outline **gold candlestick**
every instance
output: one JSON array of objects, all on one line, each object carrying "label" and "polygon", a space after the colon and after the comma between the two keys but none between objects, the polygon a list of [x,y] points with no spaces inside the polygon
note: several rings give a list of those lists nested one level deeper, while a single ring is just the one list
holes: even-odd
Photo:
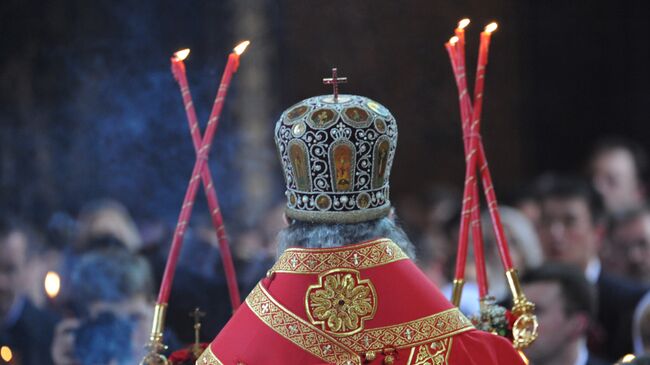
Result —
[{"label": "gold candlestick", "polygon": [[513,297],[513,302],[512,313],[517,319],[513,326],[514,347],[520,350],[529,346],[534,342],[538,335],[538,320],[534,313],[535,305],[527,299],[521,288],[518,276],[516,269],[512,268],[507,271],[506,275]]},{"label": "gold candlestick", "polygon": [[169,363],[166,357],[162,353],[167,347],[163,342],[163,338],[164,324],[166,315],[167,305],[159,303],[155,305],[153,322],[151,332],[149,344],[147,346],[149,352],[145,356],[140,363],[140,365],[168,365]]},{"label": "gold candlestick", "polygon": [[458,307],[460,306],[460,302],[462,293],[462,291],[464,284],[464,279],[454,279],[453,281],[452,298],[452,304]]}]

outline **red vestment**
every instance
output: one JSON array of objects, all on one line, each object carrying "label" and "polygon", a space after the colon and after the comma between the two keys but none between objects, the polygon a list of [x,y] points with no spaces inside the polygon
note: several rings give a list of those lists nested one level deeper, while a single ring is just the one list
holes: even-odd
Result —
[{"label": "red vestment", "polygon": [[196,362],[200,365],[344,364],[385,364],[434,365],[521,365],[523,361],[510,343],[504,338],[475,329],[469,320],[452,305],[401,250],[390,240],[380,239],[373,241],[331,249],[288,249],[278,260],[267,277],[260,282],[233,317]]}]

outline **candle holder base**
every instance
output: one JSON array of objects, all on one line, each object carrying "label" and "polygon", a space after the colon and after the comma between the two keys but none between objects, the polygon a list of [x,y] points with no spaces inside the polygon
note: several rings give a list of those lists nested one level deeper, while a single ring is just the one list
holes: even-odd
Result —
[{"label": "candle holder base", "polygon": [[513,297],[513,302],[512,313],[517,319],[513,325],[513,345],[519,350],[526,348],[532,344],[538,336],[538,320],[534,313],[535,305],[526,298],[521,288],[517,272],[515,269],[509,269],[506,274]]},{"label": "candle holder base", "polygon": [[480,309],[479,314],[472,317],[471,319],[477,329],[492,333],[500,336],[507,337],[509,332],[507,312],[506,308],[496,304],[496,298],[488,295],[480,299]]},{"label": "candle holder base", "polygon": [[453,281],[452,298],[452,304],[457,307],[459,307],[463,288],[464,284],[464,279],[454,279]]},{"label": "candle holder base", "polygon": [[155,351],[151,351],[143,358],[139,364],[140,365],[168,365],[170,364],[167,358],[163,355]]},{"label": "candle holder base", "polygon": [[148,352],[138,365],[169,365],[168,359],[162,354],[168,347],[162,342],[163,340],[164,322],[165,320],[167,305],[159,303],[155,305],[152,328],[149,342],[147,346]]}]

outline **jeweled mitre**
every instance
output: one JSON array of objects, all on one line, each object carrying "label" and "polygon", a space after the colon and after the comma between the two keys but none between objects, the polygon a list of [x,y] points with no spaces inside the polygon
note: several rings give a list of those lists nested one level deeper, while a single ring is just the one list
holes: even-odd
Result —
[{"label": "jeweled mitre", "polygon": [[380,218],[388,215],[390,209],[389,192],[389,176],[395,152],[398,132],[395,119],[386,107],[365,97],[353,95],[339,95],[335,99],[331,94],[303,100],[285,111],[276,125],[275,138],[286,180],[287,212],[288,218],[317,223],[356,223]]}]

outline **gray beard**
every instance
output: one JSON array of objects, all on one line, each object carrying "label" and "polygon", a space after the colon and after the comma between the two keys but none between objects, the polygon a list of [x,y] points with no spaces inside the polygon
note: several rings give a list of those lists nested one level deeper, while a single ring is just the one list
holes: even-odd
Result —
[{"label": "gray beard", "polygon": [[402,249],[406,255],[415,260],[415,248],[401,228],[391,219],[387,217],[372,221],[353,224],[315,224],[295,220],[286,228],[281,231],[278,236],[278,256],[282,254],[286,249],[291,247],[302,248],[335,248],[379,238],[386,238],[390,239]]}]

